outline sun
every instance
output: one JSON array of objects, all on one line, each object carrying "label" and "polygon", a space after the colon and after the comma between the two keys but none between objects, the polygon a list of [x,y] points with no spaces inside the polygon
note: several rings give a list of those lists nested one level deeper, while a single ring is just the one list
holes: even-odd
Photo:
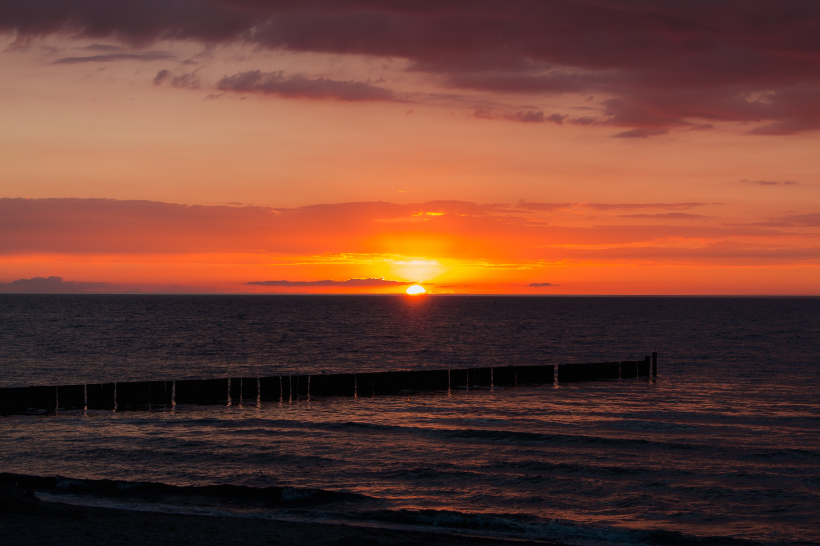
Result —
[{"label": "sun", "polygon": [[418,295],[425,294],[426,290],[421,285],[415,284],[406,289],[406,293],[410,295]]}]

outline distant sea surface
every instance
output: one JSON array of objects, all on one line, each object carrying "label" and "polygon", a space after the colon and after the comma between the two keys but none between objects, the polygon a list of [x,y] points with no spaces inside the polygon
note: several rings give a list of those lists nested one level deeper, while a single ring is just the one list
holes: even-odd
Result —
[{"label": "distant sea surface", "polygon": [[0,472],[32,477],[61,476],[42,497],[70,502],[141,509],[390,526],[561,541],[570,544],[820,544],[820,298],[345,296],[0,295],[0,387],[224,377],[635,360],[659,352],[659,377],[526,387],[466,389],[400,396],[316,398],[218,406],[178,406],[145,411],[67,411],[54,415],[0,416]]}]

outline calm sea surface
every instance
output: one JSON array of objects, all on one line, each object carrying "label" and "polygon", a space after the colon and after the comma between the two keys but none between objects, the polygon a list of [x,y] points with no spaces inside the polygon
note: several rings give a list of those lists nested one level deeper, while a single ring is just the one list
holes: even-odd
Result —
[{"label": "calm sea surface", "polygon": [[[562,541],[572,544],[673,544],[732,543],[732,539],[770,544],[820,544],[820,298],[639,298],[489,297],[0,295],[0,386],[13,386],[411,369],[634,360],[656,350],[659,354],[659,377],[517,388],[488,388],[406,396],[312,399],[219,406],[181,406],[150,411],[71,411],[53,415],[0,416],[0,472],[66,478],[42,496],[80,503],[162,510],[428,528]],[[273,486],[286,488],[277,503],[261,502],[253,494]],[[191,496],[185,486],[236,485]]]}]

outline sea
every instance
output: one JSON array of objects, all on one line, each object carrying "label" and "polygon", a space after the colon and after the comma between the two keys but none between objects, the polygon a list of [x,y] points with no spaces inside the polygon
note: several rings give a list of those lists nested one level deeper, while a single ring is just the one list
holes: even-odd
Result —
[{"label": "sea", "polygon": [[560,542],[570,545],[820,544],[820,297],[611,297],[192,295],[42,295],[0,294],[0,387],[162,380],[621,361],[658,353],[658,377],[356,397],[305,397],[273,402],[248,400],[215,406],[171,405],[144,411],[59,411],[53,414],[0,415],[0,477],[31,485],[43,500],[143,510],[331,523]]}]

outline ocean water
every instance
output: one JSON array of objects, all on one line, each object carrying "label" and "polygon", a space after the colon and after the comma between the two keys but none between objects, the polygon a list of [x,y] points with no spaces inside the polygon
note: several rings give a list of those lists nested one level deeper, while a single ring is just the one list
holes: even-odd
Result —
[{"label": "ocean water", "polygon": [[624,298],[385,296],[183,296],[1,295],[0,300],[0,386],[313,373],[633,360],[658,351],[659,377],[526,387],[464,389],[438,393],[350,398],[309,398],[270,403],[247,400],[227,406],[175,406],[146,411],[68,411],[53,415],[0,416],[0,473],[36,488],[41,496],[70,502],[158,510],[339,522],[560,541],[570,544],[819,544],[820,520],[820,298]]}]

